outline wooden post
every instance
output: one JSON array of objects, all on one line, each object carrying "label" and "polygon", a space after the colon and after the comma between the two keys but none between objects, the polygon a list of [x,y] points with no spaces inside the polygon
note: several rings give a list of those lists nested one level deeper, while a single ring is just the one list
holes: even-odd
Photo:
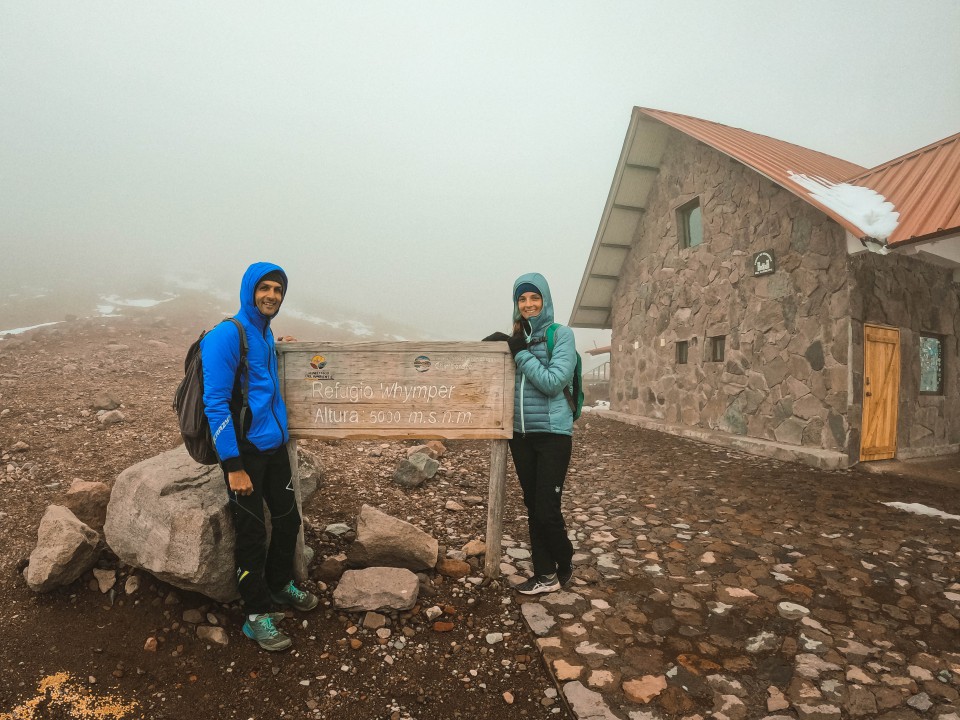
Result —
[{"label": "wooden post", "polygon": [[[294,557],[294,577],[297,582],[304,582],[308,577],[308,559],[305,554],[305,548],[304,525],[301,521]],[[292,476],[292,481],[298,513],[303,517],[301,489],[298,464],[297,443],[296,438],[291,438],[287,445],[287,449],[289,457]]]},{"label": "wooden post", "polygon": [[486,541],[486,548],[484,572],[485,576],[490,579],[499,578],[501,551],[502,529],[506,479],[507,456],[508,440],[493,440],[491,444],[491,453]]}]

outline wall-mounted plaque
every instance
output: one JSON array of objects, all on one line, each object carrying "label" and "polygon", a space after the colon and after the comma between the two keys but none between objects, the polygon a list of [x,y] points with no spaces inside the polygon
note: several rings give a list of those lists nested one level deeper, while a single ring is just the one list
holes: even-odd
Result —
[{"label": "wall-mounted plaque", "polygon": [[754,276],[761,276],[774,273],[776,268],[775,265],[775,259],[773,250],[764,250],[753,255],[753,271]]}]

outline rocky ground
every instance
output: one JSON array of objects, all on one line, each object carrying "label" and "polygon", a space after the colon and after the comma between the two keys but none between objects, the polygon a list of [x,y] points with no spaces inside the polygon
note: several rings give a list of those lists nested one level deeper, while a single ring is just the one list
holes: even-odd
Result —
[{"label": "rocky ground", "polygon": [[[295,639],[295,651],[277,656],[261,652],[238,632],[242,610],[174,590],[104,554],[99,566],[117,571],[118,583],[104,593],[90,574],[69,587],[40,596],[29,591],[20,574],[45,506],[60,500],[73,478],[111,482],[123,468],[179,443],[170,403],[185,348],[208,319],[166,308],[117,318],[75,321],[0,341],[0,534],[6,551],[0,558],[0,668],[0,717],[214,718],[451,718],[486,713],[499,718],[717,718],[958,718],[960,682],[960,521],[907,513],[880,502],[918,502],[960,516],[957,485],[906,483],[898,476],[818,471],[734,453],[586,415],[580,422],[564,508],[578,547],[575,580],[565,593],[518,599],[503,582],[433,578],[414,611],[380,616],[337,612],[330,601],[335,584],[315,563],[311,585],[324,602],[313,614],[292,614],[282,623]],[[325,471],[319,490],[304,508],[308,539],[321,560],[344,551],[351,538],[324,531],[331,523],[353,524],[363,502],[415,523],[438,538],[443,550],[456,550],[484,533],[488,448],[484,443],[450,442],[437,477],[414,491],[393,487],[389,476],[410,443],[312,443]],[[525,570],[525,516],[511,476],[505,515],[504,571]],[[123,421],[103,427],[90,407],[95,394],[104,389],[122,401]],[[196,627],[210,624],[226,629],[227,646],[198,637]],[[452,499],[465,509],[445,510]]]}]

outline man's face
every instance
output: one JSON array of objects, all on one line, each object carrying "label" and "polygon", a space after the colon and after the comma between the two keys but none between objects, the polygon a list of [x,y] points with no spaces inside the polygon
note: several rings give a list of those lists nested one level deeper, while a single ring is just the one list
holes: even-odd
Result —
[{"label": "man's face", "polygon": [[270,319],[277,314],[283,299],[283,286],[278,282],[263,280],[258,283],[255,292],[255,305],[261,314]]}]

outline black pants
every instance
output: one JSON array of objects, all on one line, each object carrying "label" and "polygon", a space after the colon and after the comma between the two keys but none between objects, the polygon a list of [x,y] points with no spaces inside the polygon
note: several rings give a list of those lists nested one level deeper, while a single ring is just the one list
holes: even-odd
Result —
[{"label": "black pants", "polygon": [[527,508],[532,557],[535,575],[545,575],[570,568],[573,554],[573,547],[567,535],[565,525],[561,512],[561,494],[572,451],[572,436],[548,433],[528,433],[514,438],[509,442],[514,463],[523,493],[524,501]]},{"label": "black pants", "polygon": [[[293,578],[293,561],[301,520],[295,499],[287,447],[283,446],[269,453],[241,451],[244,468],[251,478],[253,493],[249,495],[237,495],[227,486],[236,537],[235,560],[239,591],[248,613],[266,613],[274,606],[269,591],[280,591]],[[264,501],[270,510],[271,534],[268,544],[264,514]]]}]

